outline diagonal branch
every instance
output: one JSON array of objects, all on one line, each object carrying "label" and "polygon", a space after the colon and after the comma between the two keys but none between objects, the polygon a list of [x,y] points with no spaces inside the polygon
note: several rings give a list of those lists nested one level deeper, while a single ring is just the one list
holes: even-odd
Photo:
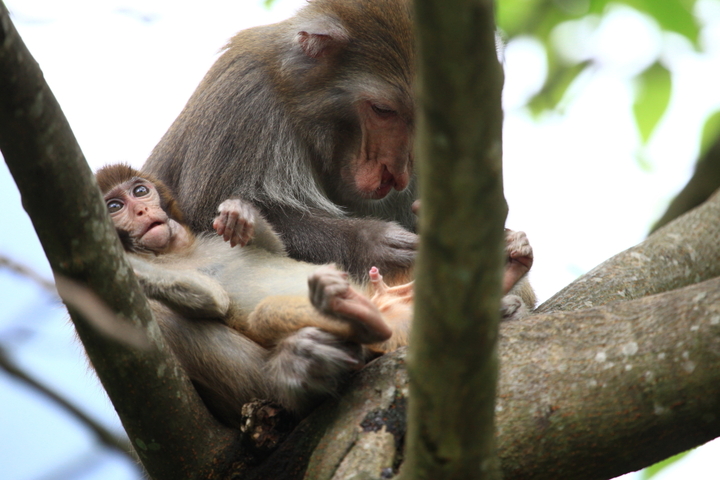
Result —
[{"label": "diagonal branch", "polygon": [[569,311],[642,297],[671,290],[720,276],[720,241],[720,191],[699,207],[689,212],[651,235],[643,242],[609,259],[563,289],[538,308],[534,313],[547,313],[560,310]]},{"label": "diagonal branch", "polygon": [[549,479],[602,480],[642,468],[720,436],[720,315],[720,279],[716,278],[680,289],[631,301],[615,303],[591,309],[546,314],[507,324],[501,330],[501,352],[502,370],[498,393],[499,446],[505,479]]},{"label": "diagonal branch", "polygon": [[93,431],[101,443],[122,453],[134,460],[134,457],[131,455],[132,447],[128,440],[115,435],[93,419],[68,400],[33,377],[22,369],[9,358],[4,348],[0,347],[0,369],[19,380],[30,386],[52,400],[63,408],[80,422]]}]

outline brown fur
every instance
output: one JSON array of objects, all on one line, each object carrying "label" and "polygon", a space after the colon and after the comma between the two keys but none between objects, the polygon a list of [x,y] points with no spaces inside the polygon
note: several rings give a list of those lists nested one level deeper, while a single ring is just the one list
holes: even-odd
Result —
[{"label": "brown fur", "polygon": [[[358,279],[365,279],[369,268],[376,265],[394,284],[407,275],[414,261],[417,240],[411,204],[415,199],[412,142],[414,123],[413,83],[415,58],[410,2],[406,0],[314,0],[285,22],[243,30],[230,41],[142,169],[156,175],[175,192],[192,231],[207,231],[218,203],[235,196],[255,204],[280,235],[291,257],[317,264],[335,262]],[[361,174],[362,167],[376,161],[386,166],[398,183],[410,182],[403,191],[391,190],[384,199],[368,199],[360,193],[356,182],[378,180],[379,172]],[[370,108],[369,103],[394,112],[389,116]]]},{"label": "brown fur", "polygon": [[96,173],[96,180],[103,195],[115,186],[121,184],[134,178],[140,177],[144,178],[154,184],[159,193],[162,200],[161,207],[170,217],[180,223],[184,223],[184,218],[182,213],[174,196],[168,187],[161,181],[148,173],[142,173],[129,165],[124,163],[102,166]]}]

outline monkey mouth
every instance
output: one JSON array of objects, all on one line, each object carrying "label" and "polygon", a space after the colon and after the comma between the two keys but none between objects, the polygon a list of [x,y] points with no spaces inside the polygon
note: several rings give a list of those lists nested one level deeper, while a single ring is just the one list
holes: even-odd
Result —
[{"label": "monkey mouth", "polygon": [[372,199],[382,199],[388,195],[390,191],[394,188],[396,182],[392,181],[393,182],[381,183],[380,186],[373,192]]},{"label": "monkey mouth", "polygon": [[152,230],[157,227],[162,226],[166,223],[165,222],[159,221],[154,221],[156,222],[152,222],[147,228],[143,234],[143,236]]},{"label": "monkey mouth", "polygon": [[382,199],[386,197],[393,188],[396,188],[397,183],[394,175],[385,167],[384,167],[381,178],[381,183],[373,193],[372,196],[373,199]]}]

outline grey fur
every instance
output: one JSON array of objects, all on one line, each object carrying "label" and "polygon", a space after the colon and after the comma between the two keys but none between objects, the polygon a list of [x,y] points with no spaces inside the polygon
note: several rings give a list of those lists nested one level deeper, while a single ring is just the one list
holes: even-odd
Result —
[{"label": "grey fur", "polygon": [[224,322],[230,314],[245,318],[261,300],[272,294],[308,296],[307,276],[316,266],[295,261],[275,252],[269,252],[258,246],[231,248],[219,237],[201,236],[189,254],[133,255],[128,256],[139,279],[151,301],[151,305],[165,337],[204,400],[216,416],[229,425],[239,426],[242,404],[255,399],[269,399],[298,414],[303,414],[323,397],[333,392],[343,377],[363,361],[362,350],[359,345],[342,342],[332,335],[314,328],[304,328],[288,335],[271,348],[264,348]]},{"label": "grey fur", "polygon": [[[382,200],[363,200],[350,186],[342,184],[340,172],[360,150],[361,129],[356,104],[371,95],[391,96],[401,109],[412,133],[413,117],[412,83],[414,75],[414,52],[410,4],[405,0],[368,0],[364,1],[315,0],[287,21],[239,32],[227,45],[224,52],[210,70],[172,126],[153,151],[142,170],[154,174],[174,191],[191,229],[196,232],[208,230],[219,202],[236,196],[256,204],[279,233],[291,257],[319,264],[336,262],[356,277],[364,278],[369,267],[376,266],[386,275],[411,268],[417,241],[414,234],[415,220],[410,207],[416,197],[414,176],[404,192],[392,191]],[[298,42],[300,34],[323,34],[337,46],[330,59],[318,60],[305,53]],[[409,165],[412,169],[411,148],[407,147]]]}]

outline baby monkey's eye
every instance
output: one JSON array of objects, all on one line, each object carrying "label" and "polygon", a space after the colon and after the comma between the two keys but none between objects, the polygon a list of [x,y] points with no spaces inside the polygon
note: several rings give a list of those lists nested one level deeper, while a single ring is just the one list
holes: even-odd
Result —
[{"label": "baby monkey's eye", "polygon": [[107,207],[110,214],[115,213],[121,210],[124,206],[123,202],[122,202],[118,200],[111,200],[107,202]]},{"label": "baby monkey's eye", "polygon": [[150,193],[150,189],[145,185],[137,185],[133,190],[133,192],[134,196],[138,197],[142,197],[147,195]]}]

